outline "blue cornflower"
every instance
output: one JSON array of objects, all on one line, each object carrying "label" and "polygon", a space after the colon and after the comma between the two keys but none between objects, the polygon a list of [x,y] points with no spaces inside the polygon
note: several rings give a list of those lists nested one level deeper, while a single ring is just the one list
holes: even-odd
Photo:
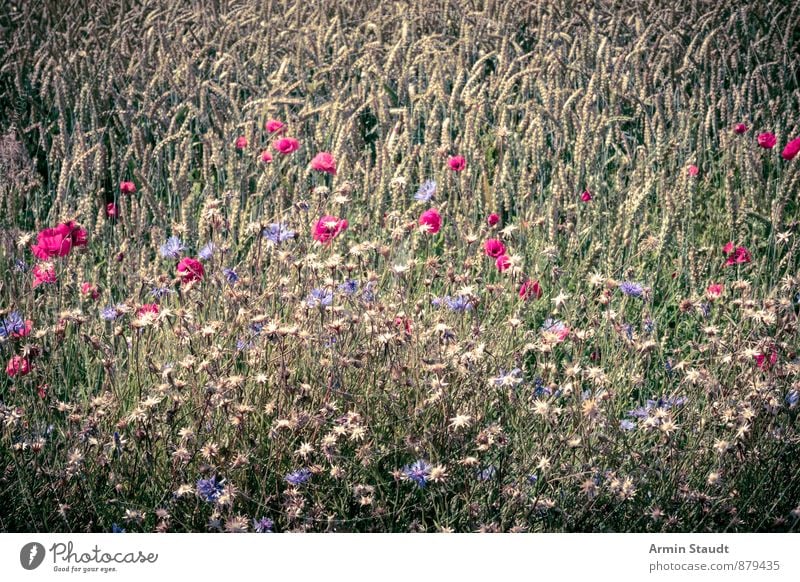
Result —
[{"label": "blue cornflower", "polygon": [[156,299],[160,299],[174,292],[174,290],[168,287],[164,286],[159,286],[161,287],[156,287],[151,290],[149,294]]},{"label": "blue cornflower", "polygon": [[712,308],[712,307],[711,303],[707,302],[702,302],[700,305],[700,309],[703,316],[703,317],[708,318],[711,312]]},{"label": "blue cornflower", "polygon": [[674,407],[682,406],[688,402],[687,396],[663,397],[656,399],[648,399],[643,407],[641,406],[632,410],[627,413],[628,416],[640,419],[647,419],[651,411],[655,409],[659,409],[668,410]]},{"label": "blue cornflower", "polygon": [[435,195],[437,188],[437,183],[433,180],[426,180],[419,188],[414,197],[416,201],[427,202]]},{"label": "blue cornflower", "polygon": [[623,324],[623,329],[628,339],[631,341],[633,340],[633,326],[630,324],[625,324],[624,326]]},{"label": "blue cornflower", "polygon": [[256,533],[272,533],[273,531],[274,523],[271,519],[263,516],[260,520],[253,519],[253,528]]},{"label": "blue cornflower", "polygon": [[120,317],[121,313],[116,306],[110,305],[101,310],[101,318],[107,321],[113,321]]},{"label": "blue cornflower", "polygon": [[175,236],[170,236],[165,244],[161,245],[160,250],[161,256],[164,258],[175,259],[179,258],[180,255],[186,248],[179,237]]},{"label": "blue cornflower", "polygon": [[285,480],[292,485],[297,486],[301,485],[305,483],[311,478],[312,474],[310,470],[306,468],[302,468],[286,475]]},{"label": "blue cornflower", "polygon": [[375,289],[376,285],[376,281],[369,281],[365,286],[365,287],[361,294],[361,300],[366,303],[371,303],[375,300],[376,296]]},{"label": "blue cornflower", "polygon": [[338,286],[339,291],[343,293],[348,296],[350,296],[356,293],[358,289],[359,285],[358,281],[353,279],[348,279],[343,283]]},{"label": "blue cornflower", "polygon": [[236,348],[237,346],[237,351],[244,351],[252,347],[253,347],[254,343],[251,341],[244,339],[240,339],[237,341]]},{"label": "blue cornflower", "polygon": [[546,386],[543,379],[537,376],[534,380],[533,384],[534,388],[533,393],[534,397],[545,396],[549,396],[553,393],[549,386]]},{"label": "blue cornflower", "polygon": [[800,402],[800,392],[796,389],[789,392],[786,397],[786,403],[788,404],[789,408],[793,408],[797,406],[798,402]]},{"label": "blue cornflower", "polygon": [[538,480],[538,476],[534,474],[530,474],[529,476],[528,474],[527,480],[530,485],[535,485]]},{"label": "blue cornflower", "polygon": [[547,318],[543,323],[540,330],[557,334],[558,333],[563,331],[567,328],[565,324],[559,320],[551,318]]},{"label": "blue cornflower", "polygon": [[666,397],[662,396],[657,400],[647,400],[647,405],[648,409],[655,407],[656,408],[661,408],[665,410],[675,407],[684,405],[688,400],[686,396]]},{"label": "blue cornflower", "polygon": [[206,261],[211,259],[217,247],[212,243],[214,242],[209,242],[199,251],[198,256],[200,260],[204,260]]},{"label": "blue cornflower", "polygon": [[333,301],[333,293],[331,290],[323,288],[318,288],[312,290],[306,301],[307,306],[311,308],[318,307],[327,307],[331,305]]},{"label": "blue cornflower", "polygon": [[212,503],[217,502],[223,491],[223,481],[218,482],[215,475],[208,479],[201,479],[197,481],[196,486],[197,494],[207,502]]},{"label": "blue cornflower", "polygon": [[2,319],[0,319],[0,337],[7,337],[12,336],[15,334],[19,334],[25,331],[26,325],[22,315],[17,311],[12,311],[9,315]]},{"label": "blue cornflower", "polygon": [[496,474],[496,469],[493,465],[489,465],[488,467],[482,470],[478,471],[476,476],[479,481],[486,481],[490,480],[494,478]]},{"label": "blue cornflower", "polygon": [[627,415],[635,418],[644,419],[648,418],[649,414],[650,407],[638,407],[633,409],[627,413]]},{"label": "blue cornflower", "polygon": [[626,431],[631,431],[635,429],[636,427],[636,423],[630,420],[626,419],[620,421],[620,426],[621,430]]},{"label": "blue cornflower", "polygon": [[229,268],[224,268],[223,271],[225,278],[229,284],[233,284],[237,282],[239,278],[238,274],[233,269]]},{"label": "blue cornflower", "polygon": [[112,523],[111,533],[126,533],[126,530],[115,523]]},{"label": "blue cornflower", "polygon": [[622,293],[628,296],[636,297],[638,298],[642,296],[644,292],[644,288],[641,284],[634,282],[626,281],[619,284],[619,288]]},{"label": "blue cornflower", "polygon": [[27,263],[22,259],[15,259],[14,264],[14,270],[17,272],[24,273],[28,271],[29,267]]},{"label": "blue cornflower", "polygon": [[497,377],[491,378],[491,383],[496,386],[509,386],[513,387],[516,386],[522,382],[521,371],[519,368],[515,368],[510,371],[506,372],[501,368]]},{"label": "blue cornflower", "polygon": [[643,322],[643,328],[646,334],[647,333],[652,333],[654,329],[655,323],[650,317],[647,317]]},{"label": "blue cornflower", "polygon": [[402,470],[402,472],[406,478],[416,483],[419,488],[424,488],[430,475],[432,466],[425,461],[420,459],[410,465],[406,465]]},{"label": "blue cornflower", "polygon": [[459,295],[458,297],[452,298],[448,296],[444,298],[444,302],[451,311],[460,312],[464,312],[472,309],[472,305],[471,301],[469,297],[464,295]]},{"label": "blue cornflower", "polygon": [[263,229],[262,233],[264,237],[274,244],[278,245],[286,240],[293,239],[296,235],[295,231],[290,230],[283,222],[279,223],[274,223]]}]

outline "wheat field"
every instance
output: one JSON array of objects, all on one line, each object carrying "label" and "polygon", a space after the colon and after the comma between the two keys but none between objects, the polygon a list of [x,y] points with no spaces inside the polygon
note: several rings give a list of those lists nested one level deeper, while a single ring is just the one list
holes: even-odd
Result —
[{"label": "wheat field", "polygon": [[8,0],[0,9],[0,357],[0,531],[323,532],[795,531],[800,520],[798,313],[800,309],[800,157],[800,5],[795,2],[552,0],[261,1],[80,0],[73,2]]}]

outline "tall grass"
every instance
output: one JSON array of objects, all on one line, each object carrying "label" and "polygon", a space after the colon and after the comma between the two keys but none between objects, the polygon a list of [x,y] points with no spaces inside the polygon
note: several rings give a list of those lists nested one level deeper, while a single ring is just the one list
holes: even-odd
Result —
[{"label": "tall grass", "polygon": [[[32,320],[30,336],[0,338],[3,361],[24,356],[32,371],[0,379],[0,529],[6,531],[253,531],[267,517],[275,531],[794,531],[800,518],[798,399],[798,162],[781,159],[782,146],[800,134],[800,8],[796,3],[555,1],[255,2],[45,2],[6,2],[0,16],[0,311]],[[31,246],[40,230],[71,220],[88,231],[89,244],[53,261],[57,282],[33,287]],[[192,258],[212,242],[203,280],[184,284],[160,249],[170,235],[180,237]],[[328,246],[312,240],[313,226],[322,215],[346,218],[349,224]],[[278,154],[264,123],[278,118],[302,147],[290,155]],[[512,266],[501,273],[482,250],[485,239],[502,238]],[[442,230],[434,235],[419,228],[418,216],[431,206],[442,212]],[[336,176],[313,171],[308,164],[319,150],[334,154]],[[723,247],[730,241],[749,250],[753,260],[728,267]],[[296,232],[296,237],[274,245],[262,233],[277,222]],[[413,196],[426,179],[438,183],[432,202],[417,202]],[[539,280],[542,297],[519,298],[521,283]],[[758,133],[773,132],[779,145],[766,150],[755,143]],[[456,173],[447,166],[450,155],[465,156],[467,168]],[[312,300],[314,289],[333,292],[329,307]],[[113,321],[100,316],[105,306],[116,306]],[[120,192],[122,181],[135,183],[133,195]],[[725,286],[720,297],[706,291],[710,284]],[[138,312],[156,302],[158,314]]]}]

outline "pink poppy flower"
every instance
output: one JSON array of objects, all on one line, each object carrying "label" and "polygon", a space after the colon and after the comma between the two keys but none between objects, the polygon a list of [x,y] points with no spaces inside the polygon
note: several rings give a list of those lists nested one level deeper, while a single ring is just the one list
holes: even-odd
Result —
[{"label": "pink poppy flower", "polygon": [[236,149],[241,151],[242,150],[246,149],[248,145],[248,141],[246,137],[244,136],[239,136],[236,140],[235,145]]},{"label": "pink poppy flower", "polygon": [[311,160],[311,168],[317,171],[328,173],[331,175],[336,175],[336,163],[332,154],[325,152],[320,152]]},{"label": "pink poppy flower", "polygon": [[507,271],[506,270],[511,267],[511,261],[509,255],[503,254],[496,258],[496,268],[501,272]]},{"label": "pink poppy flower", "polygon": [[788,161],[793,159],[800,151],[800,137],[797,137],[786,145],[781,155],[784,159]]},{"label": "pink poppy flower", "polygon": [[552,332],[556,334],[558,342],[562,342],[568,337],[570,332],[570,328],[566,327],[564,327]]},{"label": "pink poppy flower", "polygon": [[400,328],[408,335],[412,335],[412,329],[411,320],[407,317],[402,317],[398,316],[394,318],[394,323],[396,327]]},{"label": "pink poppy flower", "polygon": [[273,143],[273,147],[277,150],[283,155],[287,155],[296,151],[299,149],[299,141],[293,138],[286,137],[278,140]]},{"label": "pink poppy flower", "polygon": [[90,299],[97,300],[99,297],[99,291],[97,287],[93,284],[89,282],[84,282],[81,286],[81,294],[92,298]]},{"label": "pink poppy flower", "polygon": [[106,205],[106,215],[109,217],[117,217],[118,215],[118,211],[117,207],[115,203],[111,202]]},{"label": "pink poppy flower", "polygon": [[740,264],[747,263],[751,262],[751,255],[747,248],[739,246],[731,253],[730,253],[725,263],[726,266],[731,266],[736,264]]},{"label": "pink poppy flower", "polygon": [[71,234],[73,246],[76,247],[83,247],[88,245],[88,238],[86,230],[78,227],[74,227]]},{"label": "pink poppy flower", "polygon": [[699,173],[699,168],[695,165],[689,165],[687,171],[688,175],[691,177],[696,177]]},{"label": "pink poppy flower", "polygon": [[69,235],[72,241],[72,247],[79,247],[86,246],[88,243],[87,231],[79,226],[73,221],[68,222],[63,224],[59,224],[56,229],[64,233]]},{"label": "pink poppy flower", "polygon": [[484,244],[484,250],[486,255],[493,258],[496,258],[504,254],[506,250],[504,244],[498,239],[487,239]]},{"label": "pink poppy flower", "polygon": [[491,213],[487,218],[487,222],[490,227],[494,227],[495,226],[499,223],[500,219],[499,215],[495,213]]},{"label": "pink poppy flower", "polygon": [[710,284],[706,290],[706,297],[710,300],[708,301],[713,301],[721,296],[724,290],[724,285],[720,284]]},{"label": "pink poppy flower", "polygon": [[341,232],[348,228],[348,221],[334,216],[326,215],[320,218],[314,226],[312,235],[314,240],[323,244],[328,244]]},{"label": "pink poppy flower", "polygon": [[266,150],[261,153],[261,154],[260,158],[263,163],[270,163],[273,161],[273,157],[271,153]]},{"label": "pink poppy flower", "polygon": [[581,200],[586,203],[587,202],[591,201],[593,198],[590,192],[587,190],[582,193],[580,197]]},{"label": "pink poppy flower", "polygon": [[761,369],[769,369],[777,363],[778,357],[777,351],[773,348],[770,354],[768,359],[766,354],[760,353],[755,354],[754,357],[757,367]]},{"label": "pink poppy flower", "polygon": [[177,273],[183,284],[192,282],[202,280],[204,275],[204,268],[201,262],[195,259],[188,257],[184,257],[178,264],[177,269]]},{"label": "pink poppy flower", "polygon": [[450,169],[456,172],[459,172],[465,169],[466,165],[466,161],[464,157],[460,156],[453,156],[449,158],[448,163]]},{"label": "pink poppy flower", "polygon": [[9,377],[22,376],[27,375],[30,371],[30,363],[26,358],[17,355],[12,357],[7,364],[6,368],[6,372]]},{"label": "pink poppy flower", "polygon": [[73,241],[69,229],[62,224],[55,228],[50,228],[44,229],[37,234],[37,243],[31,246],[31,250],[36,257],[42,260],[46,260],[55,257],[63,257],[68,255],[72,247]]},{"label": "pink poppy flower", "polygon": [[437,209],[431,208],[421,214],[418,221],[420,226],[422,226],[425,231],[430,234],[435,234],[440,231],[442,219]]},{"label": "pink poppy flower", "polygon": [[272,134],[277,133],[284,129],[284,125],[280,120],[270,119],[265,123],[265,127],[266,131]]},{"label": "pink poppy flower", "polygon": [[734,128],[734,132],[738,134],[742,134],[746,132],[747,132],[748,128],[744,123],[738,123]]},{"label": "pink poppy flower", "polygon": [[138,318],[146,314],[159,314],[160,308],[159,310],[159,305],[155,303],[149,304],[144,304],[137,309],[136,314]]},{"label": "pink poppy flower", "polygon": [[543,293],[539,281],[526,280],[520,287],[519,292],[519,297],[524,300],[537,299],[541,298]]},{"label": "pink poppy flower", "polygon": [[131,181],[122,181],[120,184],[120,192],[124,194],[132,194],[136,192],[136,188],[135,184]]},{"label": "pink poppy flower", "polygon": [[32,271],[34,279],[32,287],[35,288],[42,284],[50,284],[55,283],[57,279],[55,269],[53,265],[48,263],[36,264]]},{"label": "pink poppy flower", "polygon": [[759,146],[765,149],[770,149],[774,147],[776,143],[776,138],[774,134],[767,132],[758,135],[757,140]]},{"label": "pink poppy flower", "polygon": [[733,251],[735,247],[734,243],[730,240],[723,248],[723,252],[726,256],[731,254]]}]

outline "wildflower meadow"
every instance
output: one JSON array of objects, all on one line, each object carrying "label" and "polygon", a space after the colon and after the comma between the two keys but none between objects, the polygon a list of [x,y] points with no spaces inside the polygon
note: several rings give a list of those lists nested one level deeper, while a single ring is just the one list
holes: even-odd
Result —
[{"label": "wildflower meadow", "polygon": [[553,0],[258,1],[140,0],[66,2],[9,0],[0,7],[0,436],[0,531],[13,532],[789,532],[800,528],[800,207],[800,3],[767,1]]}]

